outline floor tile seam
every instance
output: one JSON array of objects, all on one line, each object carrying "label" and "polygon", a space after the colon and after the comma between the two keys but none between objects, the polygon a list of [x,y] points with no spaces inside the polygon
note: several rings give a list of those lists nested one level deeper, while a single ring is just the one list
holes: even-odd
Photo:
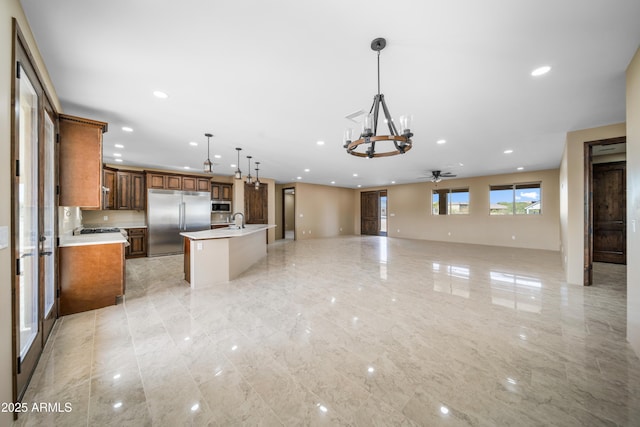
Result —
[{"label": "floor tile seam", "polygon": [[[147,393],[148,393],[148,385],[145,384],[144,376],[142,374],[142,370],[140,366],[140,362],[139,355],[135,351],[135,339],[131,331],[131,321],[130,316],[127,309],[125,304],[125,313],[127,324],[127,328],[131,337],[131,349],[136,360],[136,364],[138,371],[139,378],[142,385],[144,397],[148,415],[152,419],[152,414]],[[144,298],[146,299],[146,295]]]},{"label": "floor tile seam", "polygon": [[89,426],[91,417],[91,397],[92,387],[93,369],[95,357],[95,338],[97,323],[97,314],[99,310],[94,310],[93,317],[93,327],[91,351],[91,360],[89,370],[89,379],[88,377],[89,384],[88,386],[89,390],[87,404],[87,408],[86,425]]}]

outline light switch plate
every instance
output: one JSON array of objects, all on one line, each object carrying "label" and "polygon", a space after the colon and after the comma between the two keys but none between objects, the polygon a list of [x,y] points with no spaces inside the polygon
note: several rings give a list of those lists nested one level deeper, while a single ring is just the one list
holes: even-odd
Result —
[{"label": "light switch plate", "polygon": [[0,226],[0,249],[3,249],[8,247],[8,226]]}]

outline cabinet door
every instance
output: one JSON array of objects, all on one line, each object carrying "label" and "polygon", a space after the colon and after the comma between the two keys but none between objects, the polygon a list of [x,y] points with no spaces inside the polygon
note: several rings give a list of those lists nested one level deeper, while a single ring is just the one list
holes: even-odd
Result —
[{"label": "cabinet door", "polygon": [[64,115],[59,115],[59,124],[60,141],[59,148],[59,176],[60,190],[59,205],[98,209],[102,208],[102,134],[106,131],[107,123]]},{"label": "cabinet door", "polygon": [[166,178],[166,189],[175,190],[182,190],[182,177],[180,176],[167,175]]},{"label": "cabinet door", "polygon": [[130,200],[131,209],[138,210],[145,210],[146,206],[146,197],[145,178],[144,174],[140,173],[131,173],[131,202]]},{"label": "cabinet door", "polygon": [[183,177],[182,180],[182,189],[185,191],[196,191],[197,186],[195,177]]},{"label": "cabinet door", "polygon": [[166,187],[166,180],[167,176],[166,175],[158,174],[147,174],[147,180],[148,188],[153,189],[165,189]]},{"label": "cabinet door", "polygon": [[210,191],[210,186],[211,182],[209,179],[205,178],[198,178],[197,181],[197,191],[208,192]]},{"label": "cabinet door", "polygon": [[228,201],[232,201],[232,189],[231,185],[227,184],[223,184],[221,187],[222,195],[221,194],[222,200]]},{"label": "cabinet door", "polygon": [[128,258],[143,257],[147,255],[147,246],[146,229],[140,228],[136,228],[132,229],[127,229],[129,245],[127,249],[126,257]]},{"label": "cabinet door", "polygon": [[102,209],[106,210],[115,209],[116,191],[116,173],[114,170],[104,169],[103,172],[103,205]]},{"label": "cabinet door", "polygon": [[131,204],[131,174],[127,172],[118,171],[116,176],[117,178],[117,186],[116,209],[127,210],[132,209]]},{"label": "cabinet door", "polygon": [[262,185],[256,190],[253,184],[245,184],[244,203],[245,201],[245,218],[247,224],[268,224],[268,212],[267,185]]},{"label": "cabinet door", "polygon": [[221,186],[219,185],[220,184],[212,183],[211,190],[211,196],[212,200],[220,200],[221,198]]}]

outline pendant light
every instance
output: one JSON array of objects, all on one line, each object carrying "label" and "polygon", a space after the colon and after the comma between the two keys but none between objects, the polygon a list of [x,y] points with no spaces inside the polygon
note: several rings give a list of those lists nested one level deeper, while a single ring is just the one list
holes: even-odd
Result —
[{"label": "pendant light", "polygon": [[246,156],[248,160],[248,166],[249,164],[248,171],[249,171],[247,176],[246,179],[246,184],[250,184],[249,185],[253,184],[253,182],[252,177],[250,173],[251,167],[251,160],[252,156]]},{"label": "pendant light", "polygon": [[259,190],[261,182],[260,183],[259,176],[259,164],[261,163],[256,161],[256,170],[255,168],[256,174],[255,189],[258,190]]},{"label": "pendant light", "polygon": [[238,147],[234,149],[238,150],[237,151],[237,159],[238,157],[237,164],[237,169],[235,172],[235,179],[242,179],[242,171],[241,173],[239,162],[240,162],[239,157],[240,159],[240,151],[243,149]]},{"label": "pendant light", "polygon": [[213,172],[212,168],[213,164],[210,159],[210,139],[213,135],[210,133],[204,133],[207,138],[207,158],[204,163],[204,168],[203,166],[204,173],[212,174]]}]

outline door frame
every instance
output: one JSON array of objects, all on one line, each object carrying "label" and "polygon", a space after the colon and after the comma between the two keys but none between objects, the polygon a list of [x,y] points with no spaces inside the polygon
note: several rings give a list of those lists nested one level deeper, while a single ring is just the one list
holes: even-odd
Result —
[{"label": "door frame", "polygon": [[283,240],[286,239],[286,191],[291,189],[294,193],[293,194],[294,207],[293,222],[294,242],[296,239],[296,221],[295,208],[296,206],[295,187],[283,187],[282,190],[282,232],[282,236]]},{"label": "door frame", "polygon": [[626,143],[626,136],[584,142],[584,253],[583,276],[583,282],[584,286],[591,286],[593,282],[593,209],[593,156],[592,152],[594,146],[607,145]]}]

